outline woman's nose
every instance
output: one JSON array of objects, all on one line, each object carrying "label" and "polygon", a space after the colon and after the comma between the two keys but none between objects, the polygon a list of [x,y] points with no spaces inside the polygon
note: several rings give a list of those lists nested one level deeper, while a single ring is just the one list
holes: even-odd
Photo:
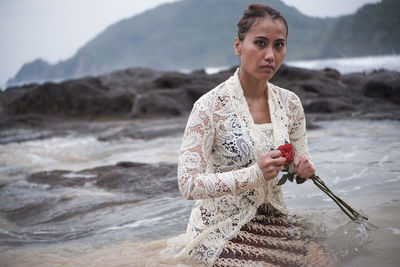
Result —
[{"label": "woman's nose", "polygon": [[272,47],[267,47],[265,50],[264,59],[265,61],[272,62],[274,61],[274,56]]}]

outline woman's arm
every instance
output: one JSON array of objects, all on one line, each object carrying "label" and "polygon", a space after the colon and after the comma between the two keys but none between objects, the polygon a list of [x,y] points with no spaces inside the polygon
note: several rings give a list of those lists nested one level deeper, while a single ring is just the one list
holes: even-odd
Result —
[{"label": "woman's arm", "polygon": [[294,147],[294,151],[296,156],[294,162],[295,171],[299,176],[303,178],[307,178],[314,174],[315,170],[313,165],[311,161],[311,157],[309,153],[307,141],[306,128],[306,123],[304,111],[300,100],[296,94],[292,93],[288,101],[289,132],[290,141]]},{"label": "woman's arm", "polygon": [[209,109],[196,102],[189,117],[184,134],[179,157],[178,170],[178,183],[181,194],[188,199],[199,199],[214,198],[243,191],[261,185],[264,181],[263,173],[256,163],[249,167],[233,171],[222,173],[211,173],[207,174],[207,166],[211,165],[210,160],[210,155],[214,143],[215,129]]}]

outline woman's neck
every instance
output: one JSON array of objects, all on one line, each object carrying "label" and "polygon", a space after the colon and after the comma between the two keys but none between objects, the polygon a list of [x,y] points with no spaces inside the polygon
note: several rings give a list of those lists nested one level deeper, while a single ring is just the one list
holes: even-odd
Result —
[{"label": "woman's neck", "polygon": [[266,96],[266,81],[264,81],[256,79],[244,71],[243,72],[240,68],[239,71],[239,79],[244,92],[244,94],[247,99],[254,99],[262,97],[262,98]]}]

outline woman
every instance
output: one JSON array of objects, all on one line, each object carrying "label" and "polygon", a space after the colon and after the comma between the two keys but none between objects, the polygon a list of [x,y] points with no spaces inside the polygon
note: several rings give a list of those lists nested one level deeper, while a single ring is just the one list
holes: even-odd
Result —
[{"label": "woman", "polygon": [[289,266],[294,265],[313,264],[321,250],[300,232],[301,225],[297,220],[287,215],[281,189],[277,184],[277,174],[282,171],[285,160],[276,148],[280,145],[287,143],[293,144],[296,156],[294,161],[295,171],[300,177],[309,178],[315,171],[308,152],[304,112],[300,100],[294,93],[276,86],[268,82],[279,68],[286,55],[287,23],[279,12],[268,6],[253,4],[248,7],[238,24],[238,35],[234,42],[234,53],[240,57],[240,67],[232,77],[204,95],[195,103],[187,124],[180,153],[178,172],[178,182],[180,191],[185,198],[197,200],[192,210],[185,237],[185,246],[179,254],[180,257],[188,258],[209,266],[266,266],[270,264]]}]

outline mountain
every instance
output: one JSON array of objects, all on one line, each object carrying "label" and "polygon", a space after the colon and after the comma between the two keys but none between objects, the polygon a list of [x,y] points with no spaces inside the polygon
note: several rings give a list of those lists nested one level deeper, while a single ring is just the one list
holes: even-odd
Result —
[{"label": "mountain", "polygon": [[353,15],[345,16],[341,18],[333,27],[323,45],[318,55],[320,57],[339,57],[354,56],[377,55],[400,53],[400,1],[396,0],[383,0],[379,3],[375,4],[369,4],[364,6]]},{"label": "mountain", "polygon": [[[71,58],[51,66],[40,59],[24,65],[13,79],[9,80],[8,85],[24,82],[64,79],[107,73],[114,70],[137,66],[160,70],[183,69],[198,69],[208,66],[230,66],[240,63],[233,52],[233,40],[237,33],[236,25],[243,11],[253,0],[184,0],[163,5],[112,25],[85,45]],[[326,57],[378,54],[386,54],[400,50],[399,33],[395,28],[399,23],[398,13],[400,0],[384,0],[380,3],[365,6],[352,16],[324,19],[305,16],[295,8],[287,6],[279,0],[263,0],[259,3],[268,4],[279,10],[286,18],[289,25],[288,48],[287,60],[312,59]],[[374,42],[367,43],[368,36],[373,36]]]}]

